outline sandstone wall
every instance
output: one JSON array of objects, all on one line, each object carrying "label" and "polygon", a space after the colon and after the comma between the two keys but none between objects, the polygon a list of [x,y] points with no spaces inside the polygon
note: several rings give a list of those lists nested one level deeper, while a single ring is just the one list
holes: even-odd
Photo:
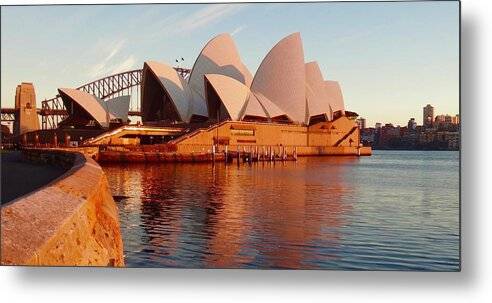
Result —
[{"label": "sandstone wall", "polygon": [[71,169],[58,179],[38,190],[20,198],[1,208],[1,265],[84,266],[124,266],[123,251],[117,208],[110,191],[106,177],[101,168],[95,161],[81,154],[58,150],[29,149],[24,151],[26,156],[30,161],[47,163],[64,166],[71,165]]}]

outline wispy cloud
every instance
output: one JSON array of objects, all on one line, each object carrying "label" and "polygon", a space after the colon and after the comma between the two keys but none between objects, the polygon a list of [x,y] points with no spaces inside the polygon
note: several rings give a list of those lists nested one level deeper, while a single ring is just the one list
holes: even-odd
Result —
[{"label": "wispy cloud", "polygon": [[181,34],[192,32],[194,31],[216,23],[227,17],[234,15],[248,6],[247,4],[211,4],[189,15],[184,16],[180,13],[169,15],[166,19],[162,20],[157,28],[161,28],[161,30],[154,33],[160,37],[167,36],[175,36]]},{"label": "wispy cloud", "polygon": [[214,23],[226,17],[233,15],[247,6],[243,4],[217,4],[206,7],[189,16],[183,23],[181,29],[182,32],[187,32],[192,31],[198,28],[201,28]]},{"label": "wispy cloud", "polygon": [[125,60],[118,64],[112,67],[111,74],[115,74],[121,72],[127,71],[134,68],[137,62],[136,58],[132,55],[129,55]]},{"label": "wispy cloud", "polygon": [[114,57],[119,53],[125,44],[127,40],[121,40],[117,42],[116,42],[112,48],[108,50],[107,55],[98,63],[93,66],[89,69],[88,75],[93,78],[94,77],[100,76],[108,72],[111,68],[111,62]]},{"label": "wispy cloud", "polygon": [[[161,39],[164,37],[170,37],[177,36],[195,31],[217,23],[226,18],[232,16],[247,7],[249,4],[226,4],[211,4],[189,14],[185,14],[185,12],[178,12],[174,14],[170,14],[163,18],[155,20],[152,24],[152,29],[160,29],[156,31],[152,30],[149,34],[145,35],[147,40]],[[137,60],[134,55],[125,54],[123,50],[127,43],[125,38],[110,44],[110,48],[105,47],[106,42],[102,45],[95,47],[93,51],[99,53],[100,60],[96,63],[88,67],[86,76],[92,79],[134,68]],[[161,15],[154,10],[150,10],[143,12],[144,20],[148,20]],[[245,28],[245,26],[239,26],[232,32],[233,36],[237,34]]]},{"label": "wispy cloud", "polygon": [[244,25],[242,25],[236,28],[230,33],[232,35],[230,36],[234,36],[236,35],[240,32],[245,28],[247,27]]}]

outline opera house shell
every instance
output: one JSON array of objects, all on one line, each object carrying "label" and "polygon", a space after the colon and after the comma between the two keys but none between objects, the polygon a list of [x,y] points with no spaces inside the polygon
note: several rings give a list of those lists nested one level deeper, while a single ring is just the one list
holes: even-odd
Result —
[{"label": "opera house shell", "polygon": [[[305,63],[301,37],[299,33],[294,33],[280,40],[267,54],[253,77],[242,61],[231,35],[225,33],[215,37],[205,45],[194,64],[189,76],[186,80],[171,66],[160,62],[150,61],[145,62],[142,71],[140,110],[143,123],[168,124],[203,122],[244,121],[285,123],[301,125],[310,125],[320,122],[333,120],[345,114],[343,98],[340,86],[337,82],[324,79],[317,62]],[[86,92],[74,89],[60,88],[59,93],[65,106],[68,110],[69,116],[62,124],[86,127],[91,126],[107,128],[114,122],[127,123],[130,95],[104,101]]]},{"label": "opera house shell", "polygon": [[201,121],[219,122],[228,120],[237,121],[277,122],[307,125],[323,121],[330,121],[344,113],[344,101],[338,82],[324,80],[317,62],[305,63],[301,36],[297,32],[284,38],[273,47],[263,60],[253,78],[241,59],[237,48],[230,34],[222,34],[209,41],[198,56],[188,80],[180,76],[175,69],[168,65],[152,61],[144,63],[141,87],[142,122],[158,122],[187,123]]},{"label": "opera house shell", "polygon": [[60,123],[62,125],[73,125],[81,127],[94,126],[92,127],[108,128],[111,122],[122,123],[126,123],[128,120],[128,115],[130,100],[130,96],[121,96],[105,101],[103,101],[95,96],[81,90],[66,88],[60,88],[58,90],[68,114],[68,118]]}]

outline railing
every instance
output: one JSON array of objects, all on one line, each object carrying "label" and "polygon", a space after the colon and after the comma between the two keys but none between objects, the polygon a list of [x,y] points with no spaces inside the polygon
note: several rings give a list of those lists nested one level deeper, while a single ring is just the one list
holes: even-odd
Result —
[{"label": "railing", "polygon": [[[337,147],[345,140],[351,135],[358,129],[358,126],[355,126],[347,133],[334,144],[335,147]],[[358,143],[359,142],[355,143],[358,144]]]}]

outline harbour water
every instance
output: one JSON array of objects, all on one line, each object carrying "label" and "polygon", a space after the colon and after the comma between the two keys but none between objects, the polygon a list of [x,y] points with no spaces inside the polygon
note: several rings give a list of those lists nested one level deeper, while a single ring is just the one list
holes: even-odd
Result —
[{"label": "harbour water", "polygon": [[459,271],[459,153],[443,151],[375,151],[372,157],[317,157],[299,158],[298,162],[240,164],[165,164],[103,165],[118,206],[124,244],[126,265],[132,267],[323,269]]}]

